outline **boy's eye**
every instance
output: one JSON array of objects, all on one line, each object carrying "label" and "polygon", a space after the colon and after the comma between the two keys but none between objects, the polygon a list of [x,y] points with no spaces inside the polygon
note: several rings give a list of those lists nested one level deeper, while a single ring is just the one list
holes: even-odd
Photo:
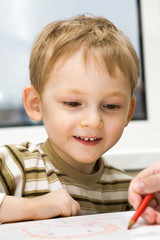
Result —
[{"label": "boy's eye", "polygon": [[70,107],[77,107],[81,105],[81,103],[77,102],[75,102],[65,101],[64,104]]},{"label": "boy's eye", "polygon": [[121,107],[119,105],[111,104],[104,104],[103,107],[110,110],[119,109]]}]

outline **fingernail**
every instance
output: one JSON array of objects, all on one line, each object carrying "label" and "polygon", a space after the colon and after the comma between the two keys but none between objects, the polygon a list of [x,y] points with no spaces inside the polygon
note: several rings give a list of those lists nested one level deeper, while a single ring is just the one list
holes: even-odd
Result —
[{"label": "fingernail", "polygon": [[143,182],[135,182],[134,185],[134,190],[137,192],[141,192],[142,193],[144,191],[145,187]]}]

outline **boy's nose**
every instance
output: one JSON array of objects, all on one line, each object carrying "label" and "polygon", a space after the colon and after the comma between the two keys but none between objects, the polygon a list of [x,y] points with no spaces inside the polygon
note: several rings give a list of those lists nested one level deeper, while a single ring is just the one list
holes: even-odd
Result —
[{"label": "boy's nose", "polygon": [[89,114],[80,121],[80,126],[84,128],[86,127],[91,128],[95,128],[102,129],[104,125],[104,124],[100,116],[100,114],[96,113],[93,114],[92,112],[92,114],[88,113]]}]

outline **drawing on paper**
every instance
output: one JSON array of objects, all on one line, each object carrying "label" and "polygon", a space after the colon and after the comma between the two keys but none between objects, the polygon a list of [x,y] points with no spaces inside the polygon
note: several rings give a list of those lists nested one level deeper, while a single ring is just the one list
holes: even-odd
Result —
[{"label": "drawing on paper", "polygon": [[35,231],[35,228],[25,229],[24,227],[23,231],[27,234],[27,236],[31,238],[48,239],[60,240],[65,239],[78,239],[83,238],[103,235],[107,233],[115,232],[120,230],[120,226],[113,224],[106,224],[103,222],[99,221],[96,219],[95,221],[91,221],[91,222],[78,224],[74,223],[64,224],[60,226],[52,224],[41,226],[42,227],[37,230],[39,231]]}]

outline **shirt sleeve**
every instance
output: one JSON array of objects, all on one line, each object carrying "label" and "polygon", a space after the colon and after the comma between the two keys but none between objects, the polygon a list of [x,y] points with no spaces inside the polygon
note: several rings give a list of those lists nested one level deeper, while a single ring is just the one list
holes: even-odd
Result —
[{"label": "shirt sleeve", "polygon": [[4,146],[0,147],[0,203],[2,202],[6,194],[7,195],[18,196],[22,196],[24,180],[24,174],[22,170],[19,154],[17,149],[9,145]]}]

